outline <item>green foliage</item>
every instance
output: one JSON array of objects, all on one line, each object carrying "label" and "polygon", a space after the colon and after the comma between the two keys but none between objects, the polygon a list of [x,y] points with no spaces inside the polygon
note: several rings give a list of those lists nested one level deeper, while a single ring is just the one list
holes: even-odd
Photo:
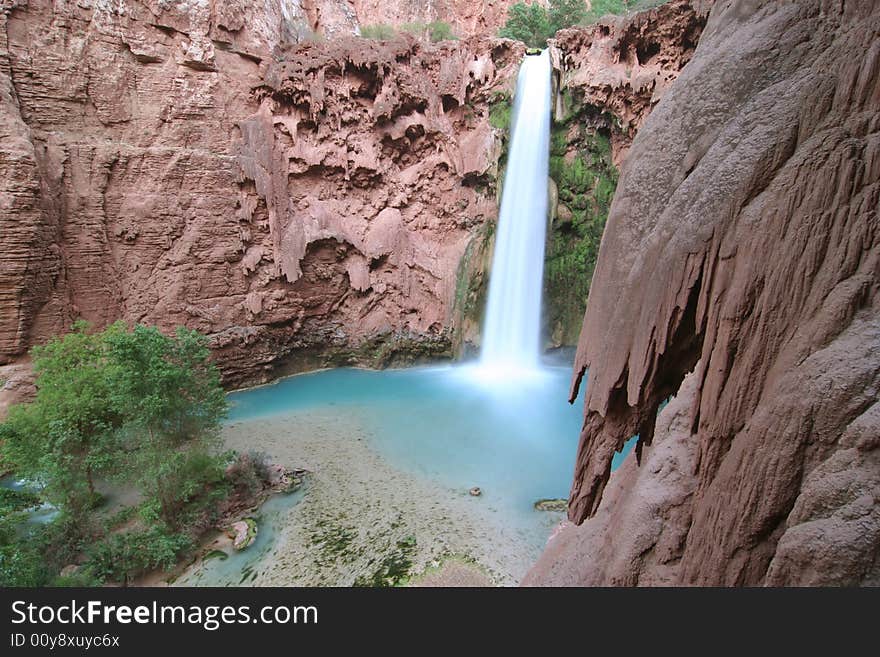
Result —
[{"label": "green foliage", "polygon": [[561,337],[563,344],[572,344],[582,318],[602,235],[617,181],[617,171],[611,160],[610,140],[601,133],[575,137],[575,155],[566,157],[569,146],[566,126],[557,126],[551,136],[550,174],[557,185],[559,202],[571,212],[571,222],[563,224],[557,221],[548,237],[545,265],[545,294],[551,326],[573,327]]},{"label": "green foliage", "polygon": [[40,504],[40,499],[38,495],[28,490],[15,490],[7,488],[0,488],[0,512],[4,515],[26,511]]},{"label": "green foliage", "polygon": [[390,40],[396,37],[399,32],[407,33],[434,42],[456,39],[450,24],[438,21],[427,23],[416,22],[403,24],[396,27],[388,24],[365,25],[360,27],[360,37],[377,40]]},{"label": "green foliage", "polygon": [[535,2],[529,4],[518,2],[509,8],[507,20],[499,32],[499,36],[515,39],[521,41],[531,48],[544,48],[548,38],[552,37],[557,31],[575,25],[584,20],[588,13],[585,0],[551,0],[547,8]]},{"label": "green foliage", "polygon": [[557,31],[577,24],[583,20],[587,14],[587,8],[585,0],[552,0],[549,7],[548,16],[551,34],[555,34]]},{"label": "green foliage", "polygon": [[517,2],[508,9],[508,18],[504,25],[499,32],[499,36],[518,40],[533,48],[542,48],[546,46],[546,41],[552,34],[548,10],[536,2],[529,4],[522,2]]},{"label": "green foliage", "polygon": [[170,570],[175,564],[180,554],[193,548],[191,539],[183,534],[169,533],[156,527],[146,530],[112,534],[104,540],[94,545],[88,552],[87,572],[98,581],[111,581],[126,584],[132,579],[145,572],[155,569]]},{"label": "green foliage", "polygon": [[172,339],[152,327],[136,326],[132,332],[115,325],[104,333],[111,361],[108,376],[112,384],[111,404],[125,414],[125,423],[120,435],[125,448],[128,475],[137,482],[147,498],[157,503],[161,519],[170,525],[176,525],[181,507],[210,485],[222,479],[222,465],[219,458],[211,453],[219,444],[220,423],[227,410],[227,403],[216,369],[210,362],[206,339],[196,332],[180,328]]},{"label": "green foliage", "polygon": [[270,483],[269,457],[264,453],[253,450],[245,454],[236,454],[235,458],[226,469],[226,477],[236,493],[243,497],[249,497],[259,492]]},{"label": "green foliage", "polygon": [[633,11],[640,11],[663,4],[669,0],[591,0],[589,10],[585,0],[550,0],[547,8],[534,1],[530,4],[518,2],[509,8],[507,20],[499,32],[499,36],[521,41],[531,48],[545,48],[547,39],[554,36],[557,31],[579,24],[586,25],[591,24],[608,15],[623,15]]},{"label": "green foliage", "polygon": [[427,29],[429,37],[432,42],[438,42],[446,40],[452,40],[456,39],[453,33],[451,25],[447,23],[438,21],[435,21],[428,24]]},{"label": "green foliage", "polygon": [[592,0],[590,9],[577,21],[582,24],[591,24],[608,15],[624,15],[628,13],[646,10],[664,4],[669,0]]},{"label": "green foliage", "polygon": [[491,126],[506,133],[509,131],[512,119],[512,102],[509,96],[503,95],[497,95],[492,101],[489,112],[489,122]]},{"label": "green foliage", "polygon": [[45,580],[45,570],[41,552],[33,536],[34,529],[24,524],[27,510],[40,501],[31,493],[0,488],[0,587],[29,586],[41,586]]},{"label": "green foliage", "polygon": [[42,553],[38,545],[27,536],[22,536],[17,533],[15,522],[9,518],[0,518],[0,588],[43,586],[46,582],[47,574]]},{"label": "green foliage", "polygon": [[392,39],[396,36],[396,32],[393,26],[385,24],[377,24],[373,25],[364,25],[360,27],[360,36],[363,38],[377,40],[388,40]]},{"label": "green foliage", "polygon": [[[0,430],[4,453],[19,473],[41,484],[40,496],[59,508],[60,516],[47,526],[37,527],[24,522],[27,508],[35,505],[36,495],[0,489],[0,579],[9,585],[30,585],[42,582],[107,532],[111,534],[89,551],[94,562],[85,577],[128,579],[141,570],[170,565],[189,540],[177,530],[184,525],[192,532],[211,524],[219,499],[229,494],[224,469],[229,456],[218,453],[220,424],[227,411],[227,402],[204,336],[182,328],[169,337],[154,328],[139,325],[130,330],[122,322],[91,334],[85,324],[77,324],[72,333],[33,350],[37,392],[35,402],[12,407]],[[94,479],[98,475],[137,485],[143,495],[137,522],[131,507],[99,521],[93,509],[103,500],[95,490]],[[139,528],[119,533],[118,528],[133,521]],[[75,576],[59,583],[87,581]]]},{"label": "green foliage", "polygon": [[80,323],[64,338],[55,338],[43,347],[33,348],[34,369],[37,375],[37,393],[35,403],[11,407],[6,421],[0,427],[0,440],[4,445],[5,457],[14,464],[19,474],[45,483],[44,497],[74,517],[81,517],[93,507],[96,499],[94,477],[113,468],[116,448],[116,432],[123,420],[117,409],[109,402],[112,385],[107,376],[108,362],[107,346],[99,335],[87,333],[85,324]]}]

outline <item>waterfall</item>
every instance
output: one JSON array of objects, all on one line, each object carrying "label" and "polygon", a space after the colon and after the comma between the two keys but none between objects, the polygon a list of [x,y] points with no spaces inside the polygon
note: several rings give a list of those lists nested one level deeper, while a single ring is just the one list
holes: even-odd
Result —
[{"label": "waterfall", "polygon": [[551,98],[551,67],[548,50],[537,56],[526,56],[520,68],[514,99],[511,137],[490,275],[488,303],[482,341],[481,368],[505,372],[536,369],[539,364],[542,285],[548,205],[549,145]]}]

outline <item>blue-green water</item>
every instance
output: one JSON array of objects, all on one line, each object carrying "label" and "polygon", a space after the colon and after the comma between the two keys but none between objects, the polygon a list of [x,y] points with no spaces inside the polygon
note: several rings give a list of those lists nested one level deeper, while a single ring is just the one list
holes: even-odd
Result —
[{"label": "blue-green water", "polygon": [[[45,501],[30,510],[27,515],[27,523],[37,524],[38,525],[47,524],[56,518],[58,514],[58,509]],[[37,484],[28,480],[18,478],[13,475],[11,475],[0,478],[0,487],[15,490],[22,490],[31,492],[38,495],[41,487]]]},{"label": "blue-green water", "polygon": [[[513,380],[502,377],[484,377],[479,367],[447,365],[383,371],[337,369],[286,378],[272,385],[231,393],[231,421],[287,414],[338,413],[364,430],[374,448],[396,467],[463,490],[478,486],[492,503],[518,514],[534,513],[532,506],[537,499],[568,497],[583,412],[581,399],[570,405],[567,401],[571,367],[551,366]],[[630,446],[616,456],[613,468],[618,466]]]},{"label": "blue-green water", "polygon": [[227,558],[216,557],[202,561],[197,568],[191,569],[173,584],[184,586],[248,586],[258,573],[264,559],[271,551],[275,543],[275,536],[281,528],[287,511],[302,499],[305,491],[301,488],[291,493],[273,495],[263,504],[257,517],[258,525],[258,532],[253,544],[243,551],[237,552],[229,548],[226,552]]}]

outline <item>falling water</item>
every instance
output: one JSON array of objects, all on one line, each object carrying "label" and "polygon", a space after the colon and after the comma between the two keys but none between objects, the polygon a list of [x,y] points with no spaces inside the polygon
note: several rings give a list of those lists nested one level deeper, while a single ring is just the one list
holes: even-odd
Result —
[{"label": "falling water", "polygon": [[505,176],[490,281],[489,294],[481,357],[481,368],[505,372],[538,368],[543,267],[548,201],[548,177],[551,94],[551,67],[547,50],[537,56],[526,56],[520,70],[514,100],[512,135]]}]

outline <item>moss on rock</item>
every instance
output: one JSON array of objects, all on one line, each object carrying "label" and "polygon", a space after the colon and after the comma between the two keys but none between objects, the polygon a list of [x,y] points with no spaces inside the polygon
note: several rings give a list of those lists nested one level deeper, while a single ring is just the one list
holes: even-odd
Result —
[{"label": "moss on rock", "polygon": [[[603,231],[617,182],[618,172],[612,161],[610,140],[607,135],[579,120],[578,112],[572,110],[563,121],[554,123],[551,135],[550,176],[556,184],[558,198],[557,209],[547,239],[544,282],[545,318],[550,346],[556,347],[576,344]],[[566,104],[570,106],[574,103],[569,99]]]}]

